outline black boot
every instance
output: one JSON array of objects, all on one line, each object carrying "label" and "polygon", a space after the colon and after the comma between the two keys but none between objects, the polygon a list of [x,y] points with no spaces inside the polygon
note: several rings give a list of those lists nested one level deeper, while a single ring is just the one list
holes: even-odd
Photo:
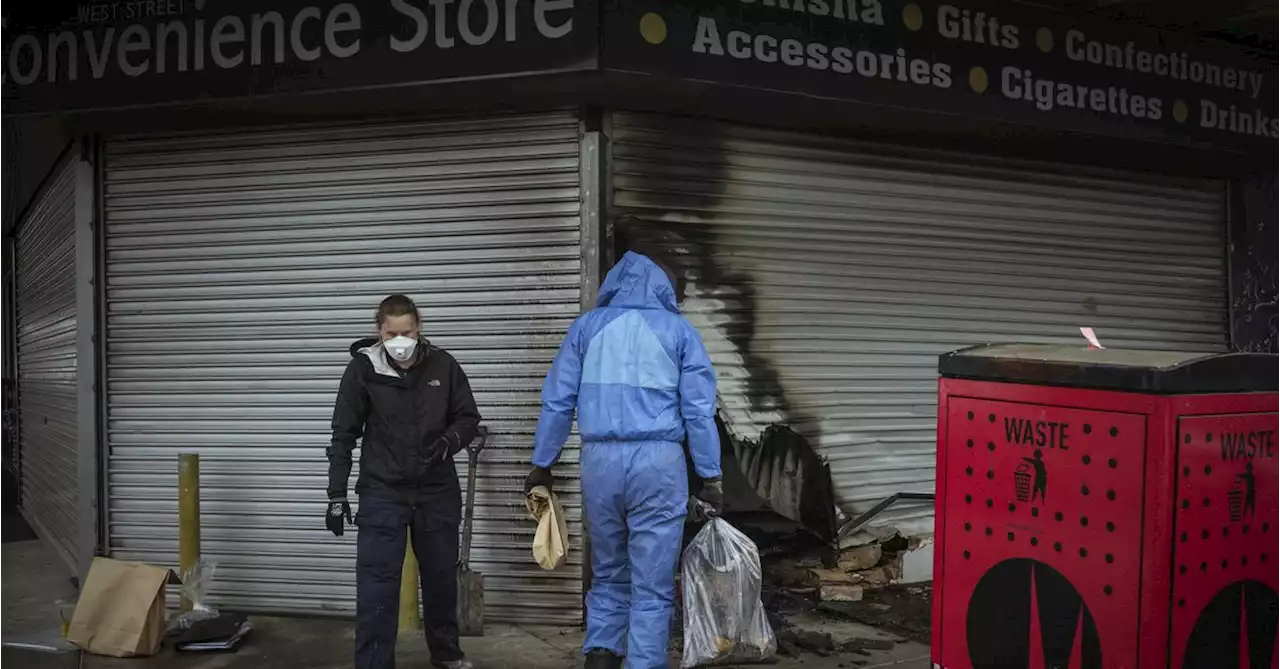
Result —
[{"label": "black boot", "polygon": [[584,669],[621,669],[623,665],[623,658],[616,655],[605,649],[596,648],[588,651],[585,655]]}]

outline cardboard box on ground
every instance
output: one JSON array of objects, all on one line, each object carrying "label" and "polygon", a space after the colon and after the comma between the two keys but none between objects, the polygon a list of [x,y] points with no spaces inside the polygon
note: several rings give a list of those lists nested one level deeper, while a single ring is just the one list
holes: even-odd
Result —
[{"label": "cardboard box on ground", "polygon": [[67,634],[68,641],[86,651],[94,654],[118,657],[150,656],[159,651],[165,632],[166,619],[165,586],[171,584],[179,584],[180,580],[170,569],[134,562],[128,562],[99,557],[94,559],[80,594]]}]

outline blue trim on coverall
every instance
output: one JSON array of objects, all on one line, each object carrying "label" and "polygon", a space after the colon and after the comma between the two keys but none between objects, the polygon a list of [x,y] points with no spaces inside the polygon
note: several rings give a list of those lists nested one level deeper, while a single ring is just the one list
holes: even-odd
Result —
[{"label": "blue trim on coverall", "polygon": [[679,314],[673,289],[665,273],[646,256],[628,252],[606,276],[595,309],[574,321],[543,385],[543,405],[535,437],[533,465],[548,468],[558,460],[576,413],[583,445],[580,474],[592,551],[593,584],[587,598],[587,634],[583,649],[602,648],[627,656],[627,666],[633,669],[667,667],[666,651],[674,605],[674,578],[688,502],[687,475],[682,443],[687,441],[697,475],[705,479],[720,476],[720,443],[714,419],[716,397],[715,376],[703,343],[693,326]]}]

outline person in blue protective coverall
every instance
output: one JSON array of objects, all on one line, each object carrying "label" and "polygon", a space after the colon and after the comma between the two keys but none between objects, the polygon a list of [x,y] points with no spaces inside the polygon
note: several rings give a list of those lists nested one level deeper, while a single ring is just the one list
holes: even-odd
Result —
[{"label": "person in blue protective coverall", "polygon": [[533,468],[525,483],[526,493],[538,485],[553,486],[551,469],[568,437],[576,411],[581,440],[580,475],[590,542],[593,580],[587,598],[587,632],[583,647],[588,669],[621,667],[624,656],[630,669],[667,667],[667,647],[674,609],[675,575],[690,498],[683,442],[687,441],[695,472],[703,482],[698,495],[717,514],[723,505],[719,438],[715,421],[716,385],[711,363],[699,334],[679,312],[672,283],[665,270],[646,256],[629,251],[605,278],[595,307],[572,324],[543,386],[541,413],[535,436]]}]

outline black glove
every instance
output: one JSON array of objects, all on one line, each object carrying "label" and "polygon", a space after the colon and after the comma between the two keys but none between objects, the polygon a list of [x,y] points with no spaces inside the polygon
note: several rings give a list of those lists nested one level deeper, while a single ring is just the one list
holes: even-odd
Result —
[{"label": "black glove", "polygon": [[326,518],[326,528],[336,536],[341,537],[344,533],[345,524],[353,524],[351,510],[349,502],[345,500],[332,500],[328,503]]},{"label": "black glove", "polygon": [[722,514],[724,506],[724,498],[722,480],[720,477],[703,480],[701,489],[696,496],[701,501],[711,508],[705,511],[707,517],[717,517]]},{"label": "black glove", "polygon": [[554,484],[554,477],[549,468],[537,467],[535,466],[528,475],[525,480],[524,489],[524,494],[527,495],[537,486],[545,486],[548,491],[552,491]]},{"label": "black glove", "polygon": [[430,443],[426,449],[425,464],[429,467],[443,462],[462,448],[454,445],[452,441],[442,435]]}]

